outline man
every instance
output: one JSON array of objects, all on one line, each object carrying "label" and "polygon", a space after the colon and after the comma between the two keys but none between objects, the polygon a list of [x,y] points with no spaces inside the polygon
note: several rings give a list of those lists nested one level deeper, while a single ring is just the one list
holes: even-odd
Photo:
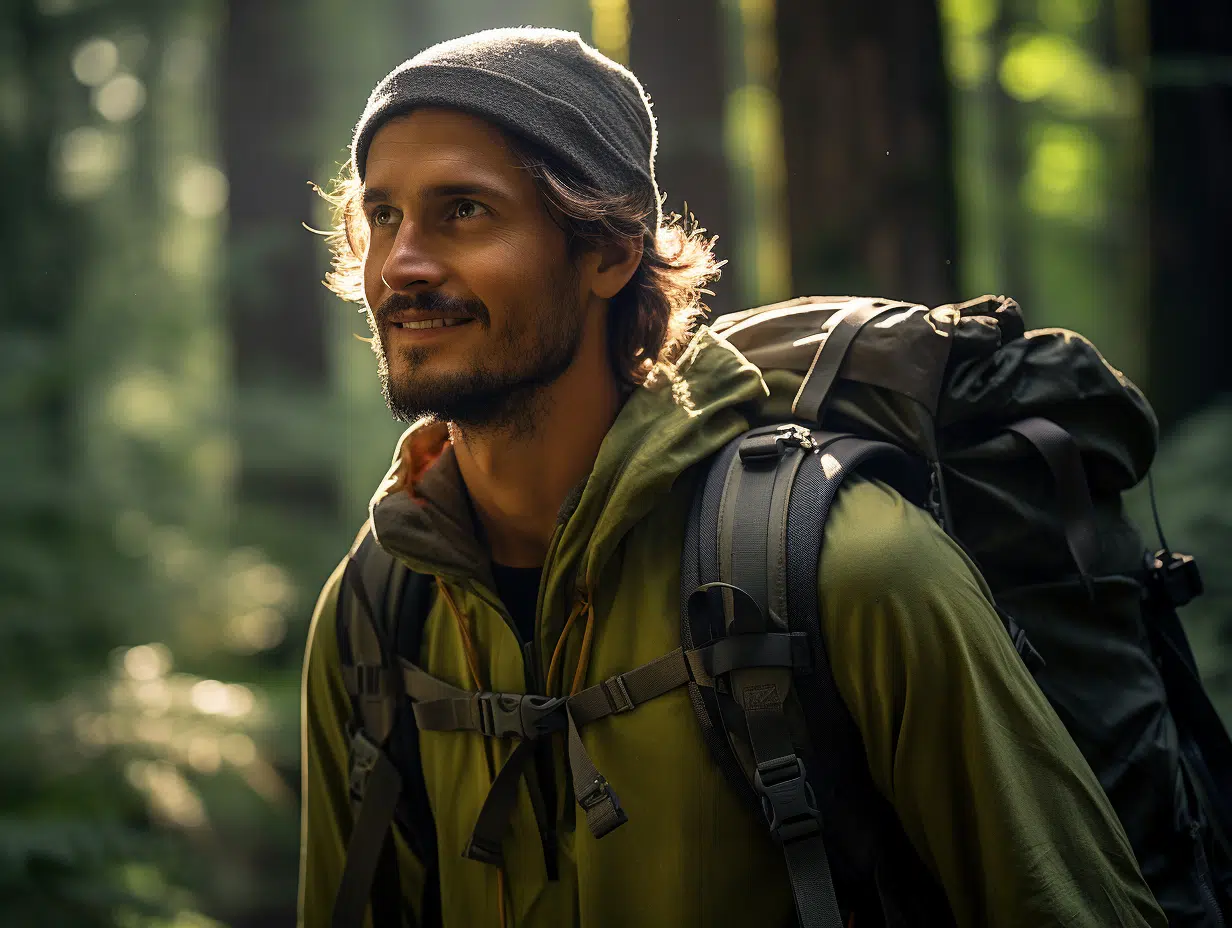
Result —
[{"label": "man", "polygon": [[[379,545],[437,583],[417,664],[460,689],[568,694],[658,657],[679,646],[678,565],[691,490],[706,459],[745,428],[767,395],[761,373],[703,327],[692,333],[699,293],[718,268],[701,232],[661,216],[654,174],[655,128],[648,101],[634,76],[565,32],[526,29],[489,31],[434,47],[396,69],[374,91],[355,133],[350,171],[338,187],[333,289],[366,305],[384,394],[395,415],[412,421],[370,511]],[[1094,776],[1013,651],[975,568],[930,519],[879,482],[856,482],[843,491],[831,514],[819,572],[823,625],[838,687],[862,734],[870,770],[961,927],[1164,925],[1118,821]],[[621,797],[629,822],[600,840],[576,824],[562,738],[553,742],[554,761],[535,771],[553,807],[548,856],[524,789],[504,839],[501,869],[462,856],[479,810],[511,745],[473,732],[421,731],[422,768],[436,825],[441,909],[445,926],[788,925],[794,909],[782,857],[708,757],[684,688],[582,729],[586,749]],[[350,714],[334,627],[341,566],[325,586],[314,616],[305,670],[302,924],[327,925],[351,827],[345,723]],[[418,916],[425,872],[398,839],[398,871],[403,896]]]}]

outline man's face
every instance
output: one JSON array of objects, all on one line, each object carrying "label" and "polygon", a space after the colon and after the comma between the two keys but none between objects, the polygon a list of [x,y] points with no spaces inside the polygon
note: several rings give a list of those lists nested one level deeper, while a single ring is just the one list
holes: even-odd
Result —
[{"label": "man's face", "polygon": [[452,110],[422,109],[384,124],[374,136],[367,159],[363,208],[370,233],[364,264],[364,288],[383,391],[393,414],[407,420],[426,414],[459,424],[487,428],[526,427],[537,391],[559,378],[576,358],[582,334],[584,296],[567,250],[565,236],[545,208],[532,178],[521,166],[501,132],[481,119]]}]

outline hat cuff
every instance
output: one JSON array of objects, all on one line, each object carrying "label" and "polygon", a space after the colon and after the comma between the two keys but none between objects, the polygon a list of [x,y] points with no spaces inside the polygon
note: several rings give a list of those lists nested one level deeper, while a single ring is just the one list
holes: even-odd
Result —
[{"label": "hat cuff", "polygon": [[645,169],[632,164],[616,150],[581,111],[568,102],[546,94],[519,80],[486,70],[460,65],[424,65],[393,73],[374,94],[356,128],[352,145],[352,166],[361,180],[365,177],[367,152],[378,129],[392,118],[422,107],[442,107],[460,110],[484,118],[504,130],[539,145],[558,156],[598,189],[610,193],[613,176],[635,186],[647,186],[657,195],[656,185]]}]

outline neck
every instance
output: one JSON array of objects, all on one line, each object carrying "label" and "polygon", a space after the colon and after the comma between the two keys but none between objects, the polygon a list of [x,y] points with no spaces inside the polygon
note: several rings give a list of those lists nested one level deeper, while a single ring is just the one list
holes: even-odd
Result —
[{"label": "neck", "polygon": [[534,567],[543,565],[555,528],[557,514],[568,493],[590,473],[602,442],[619,410],[621,395],[607,360],[603,325],[589,325],[575,361],[557,381],[542,389],[536,398],[533,427],[515,432],[467,430],[451,423],[450,432],[457,463],[484,532],[492,561],[512,567]]}]

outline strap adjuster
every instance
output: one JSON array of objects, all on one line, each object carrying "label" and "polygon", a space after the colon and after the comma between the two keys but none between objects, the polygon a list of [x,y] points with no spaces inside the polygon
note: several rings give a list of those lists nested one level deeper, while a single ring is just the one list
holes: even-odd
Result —
[{"label": "strap adjuster", "polygon": [[362,802],[367,781],[382,756],[382,750],[368,735],[363,729],[357,729],[351,740],[349,786],[351,797],[358,802]]},{"label": "strap adjuster", "polygon": [[821,817],[813,790],[806,777],[805,764],[794,754],[757,764],[754,783],[773,839],[782,844],[819,834],[821,830]]},{"label": "strap adjuster", "polygon": [[598,773],[587,785],[585,790],[577,794],[578,805],[585,811],[594,837],[600,838],[629,820],[626,815],[617,795],[603,775]]},{"label": "strap adjuster", "polygon": [[616,714],[629,711],[634,708],[635,704],[628,690],[623,674],[618,674],[602,681],[601,686],[612,713]]},{"label": "strap adjuster", "polygon": [[566,722],[563,711],[566,700],[562,698],[528,694],[482,692],[475,695],[478,713],[478,731],[489,737],[513,737],[530,740],[564,729]]},{"label": "strap adjuster", "polygon": [[358,664],[354,666],[357,693],[363,697],[382,697],[386,690],[386,669],[380,665]]}]

